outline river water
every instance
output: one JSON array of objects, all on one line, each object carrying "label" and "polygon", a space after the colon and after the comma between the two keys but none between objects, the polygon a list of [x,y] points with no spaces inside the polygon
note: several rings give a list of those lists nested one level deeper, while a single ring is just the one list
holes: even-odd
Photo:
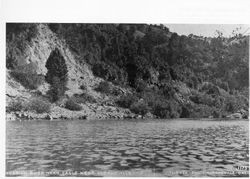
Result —
[{"label": "river water", "polygon": [[196,120],[181,120],[164,120],[118,121],[113,120],[103,121],[22,121],[6,121],[6,176],[249,176],[249,129],[248,121],[238,121],[234,120],[226,121]]}]

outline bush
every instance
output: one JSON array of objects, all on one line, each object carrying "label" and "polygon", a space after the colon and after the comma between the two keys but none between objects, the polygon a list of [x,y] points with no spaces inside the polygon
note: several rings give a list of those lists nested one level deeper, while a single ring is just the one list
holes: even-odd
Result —
[{"label": "bush", "polygon": [[101,81],[96,89],[96,91],[103,92],[101,93],[111,94],[112,92],[112,86],[108,83],[110,82],[104,81],[102,81],[102,83]]},{"label": "bush", "polygon": [[221,114],[219,114],[221,113],[217,110],[214,110],[212,114],[214,118],[219,118],[223,115]]},{"label": "bush", "polygon": [[7,106],[6,107],[6,111],[8,112],[12,112],[21,111],[23,109],[23,105],[22,101],[18,99],[17,101],[13,101]]},{"label": "bush", "polygon": [[75,94],[72,98],[72,100],[76,102],[77,103],[82,103],[83,104],[87,102],[92,103],[96,103],[96,99],[92,96],[86,93],[83,93],[79,95],[77,94]]},{"label": "bush", "polygon": [[189,118],[191,113],[191,110],[189,106],[182,106],[182,110],[180,111],[182,111],[180,115],[180,118]]},{"label": "bush", "polygon": [[161,118],[178,118],[181,111],[180,111],[181,109],[178,103],[172,100],[168,101],[159,101],[154,104],[153,110],[153,114],[160,117]]},{"label": "bush", "polygon": [[210,116],[212,116],[216,113],[213,111],[217,111],[217,109],[216,108],[201,104],[197,105],[198,104],[194,104],[192,107],[192,114],[191,112],[190,117],[197,118],[201,118],[205,117],[206,118]]},{"label": "bush", "polygon": [[160,100],[161,101],[164,97],[163,95],[159,94],[160,92],[157,88],[153,89],[148,88],[146,89],[142,92],[139,95],[140,98],[143,98],[150,107],[154,106],[154,103]]},{"label": "bush", "polygon": [[88,89],[87,88],[86,86],[82,84],[80,87],[80,89],[84,91]]},{"label": "bush", "polygon": [[203,82],[202,86],[200,90],[200,91],[204,91],[205,93],[210,94],[220,95],[220,92],[219,87],[209,82]]},{"label": "bush", "polygon": [[126,108],[130,108],[130,106],[134,103],[138,101],[138,97],[137,96],[132,94],[127,94],[129,95],[124,95],[119,98],[116,102],[120,107]]},{"label": "bush", "polygon": [[108,65],[103,62],[99,62],[101,63],[97,63],[93,65],[92,70],[94,75],[105,79],[106,80],[108,79],[109,73],[109,69]]},{"label": "bush", "polygon": [[236,96],[229,96],[225,98],[225,111],[230,112],[235,112],[241,109],[245,109],[244,108],[248,109],[248,100],[243,97],[245,96],[238,95]]},{"label": "bush", "polygon": [[227,82],[223,82],[219,79],[218,78],[215,82],[216,85],[221,88],[228,92],[229,91],[229,87]]},{"label": "bush", "polygon": [[73,111],[78,111],[82,110],[82,107],[76,102],[72,99],[68,99],[70,100],[67,100],[65,104],[65,108]]},{"label": "bush", "polygon": [[104,62],[97,62],[97,63],[93,65],[92,70],[94,75],[102,78],[105,80],[111,81],[113,81],[111,82],[116,81],[116,84],[119,80],[121,82],[123,78],[123,76],[121,72],[120,74],[121,69],[118,68],[115,64],[111,65],[109,65]]},{"label": "bush", "polygon": [[115,88],[112,90],[112,94],[116,96],[118,96],[122,94],[122,92],[119,88]]},{"label": "bush", "polygon": [[165,83],[167,84],[163,84],[161,87],[161,91],[162,90],[165,97],[170,98],[175,95],[176,90],[173,86],[173,84],[169,83]]},{"label": "bush", "polygon": [[189,97],[191,101],[192,101],[197,104],[202,104],[210,106],[214,106],[215,105],[217,101],[209,95],[204,93],[205,94],[200,93],[196,93],[196,92],[194,93]]},{"label": "bush", "polygon": [[44,83],[44,77],[43,75],[39,75],[34,73],[25,73],[16,71],[12,71],[11,73],[12,77],[16,79],[16,81],[20,82],[24,87],[32,90],[37,89],[38,87]]},{"label": "bush", "polygon": [[136,91],[139,92],[143,92],[147,87],[147,83],[145,81],[141,80],[136,80],[135,85]]},{"label": "bush", "polygon": [[197,77],[196,76],[192,76],[191,79],[192,83],[192,87],[195,89],[199,88],[198,87],[199,81]]},{"label": "bush", "polygon": [[25,110],[34,111],[40,114],[41,113],[49,113],[51,108],[51,107],[50,103],[41,99],[37,98],[35,99],[34,99],[28,102],[25,107]]},{"label": "bush", "polygon": [[131,105],[130,108],[131,111],[137,114],[144,115],[148,112],[150,111],[150,109],[148,105],[143,101],[138,101],[140,102],[136,102]]}]

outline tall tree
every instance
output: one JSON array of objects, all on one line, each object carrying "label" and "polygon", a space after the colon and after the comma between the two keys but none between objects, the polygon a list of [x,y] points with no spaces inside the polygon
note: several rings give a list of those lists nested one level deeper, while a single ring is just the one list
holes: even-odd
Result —
[{"label": "tall tree", "polygon": [[66,85],[68,78],[68,72],[66,64],[64,59],[59,50],[57,48],[53,51],[52,51],[46,63],[46,67],[48,70],[48,71],[45,78],[47,82],[51,85],[51,88],[49,92],[52,98],[52,101],[57,101],[62,96],[63,96],[66,90]]}]

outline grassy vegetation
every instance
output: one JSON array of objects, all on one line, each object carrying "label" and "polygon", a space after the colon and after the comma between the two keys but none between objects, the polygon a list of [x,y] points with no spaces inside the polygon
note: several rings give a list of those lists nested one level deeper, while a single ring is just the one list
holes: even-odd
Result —
[{"label": "grassy vegetation", "polygon": [[37,99],[33,99],[29,101],[29,102],[25,104],[24,109],[28,110],[29,111],[33,111],[40,114],[41,113],[49,113],[51,108],[51,104],[47,101],[43,99],[35,98]]},{"label": "grassy vegetation", "polygon": [[109,82],[105,81],[102,81],[102,83],[101,81],[96,89],[96,91],[108,94],[112,94],[112,87]]},{"label": "grassy vegetation", "polygon": [[33,98],[28,101],[25,101],[18,99],[17,100],[10,103],[6,108],[6,109],[8,112],[15,111],[13,112],[22,111],[30,111],[35,112],[39,114],[44,113],[49,113],[51,109],[51,105],[46,99],[38,98]]},{"label": "grassy vegetation", "polygon": [[134,103],[138,101],[138,97],[137,96],[132,94],[127,94],[129,95],[124,95],[119,98],[116,102],[116,104],[120,106],[121,107],[126,108],[130,108],[130,106]]},{"label": "grassy vegetation", "polygon": [[148,112],[150,111],[150,109],[148,105],[146,105],[148,104],[142,101],[139,101],[134,103],[130,106],[130,110],[135,113],[137,114],[144,115]]},{"label": "grassy vegetation", "polygon": [[[239,34],[229,38],[225,38],[219,32],[217,37],[207,38],[193,35],[185,36],[181,36],[176,33],[170,33],[168,28],[163,25],[131,24],[49,24],[49,28],[53,31],[61,38],[65,39],[70,48],[78,55],[85,58],[78,59],[81,64],[81,59],[85,59],[90,66],[94,75],[104,79],[95,90],[108,95],[122,96],[116,102],[117,105],[129,109],[135,113],[143,115],[149,112],[161,118],[224,116],[229,113],[234,113],[241,109],[248,109],[249,85],[249,37]],[[51,102],[56,102],[65,94],[68,77],[68,72],[65,60],[59,49],[55,49],[50,55],[46,64],[47,72],[45,79],[50,85],[50,89],[48,93],[51,98]],[[35,25],[24,24],[20,25],[16,24],[7,24],[7,40],[8,44],[7,53],[7,69],[18,69],[15,58],[16,54],[22,52],[25,47],[26,38],[29,36],[34,37],[37,29]],[[28,89],[36,89],[44,82],[44,77],[36,74],[30,70],[25,70],[19,71],[12,71],[12,76],[24,86]],[[74,96],[66,102],[66,108],[73,110],[81,110],[80,103],[95,103],[96,99],[85,93]],[[115,88],[112,84],[129,87],[134,94],[122,95],[118,88]],[[10,109],[17,111],[21,109],[21,105],[18,101],[16,104],[11,104]],[[85,92],[87,91],[85,86],[79,87]],[[230,43],[233,41],[237,41],[237,43]],[[10,49],[12,44],[14,50]],[[32,39],[27,39],[28,42]]]},{"label": "grassy vegetation", "polygon": [[43,75],[39,75],[35,73],[27,73],[15,71],[11,71],[11,74],[14,79],[16,79],[16,81],[20,82],[25,88],[33,90],[38,88],[39,86],[43,84],[45,80],[43,79],[45,79]]},{"label": "grassy vegetation", "polygon": [[20,111],[23,109],[23,102],[19,99],[15,100],[17,101],[12,101],[12,102],[7,105],[9,106],[6,106],[6,111],[9,112],[13,112],[11,111],[15,112]]}]

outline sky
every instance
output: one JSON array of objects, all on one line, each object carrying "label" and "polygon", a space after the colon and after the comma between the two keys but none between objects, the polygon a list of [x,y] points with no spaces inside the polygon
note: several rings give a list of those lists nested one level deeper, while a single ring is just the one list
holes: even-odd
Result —
[{"label": "sky", "polygon": [[218,30],[222,32],[225,37],[233,36],[232,35],[233,30],[236,30],[236,28],[240,28],[238,32],[243,33],[250,35],[250,25],[232,24],[189,24],[165,24],[169,29],[171,32],[175,32],[179,34],[180,35],[187,35],[192,34],[200,36],[211,37],[218,35],[215,33],[217,29]]}]

